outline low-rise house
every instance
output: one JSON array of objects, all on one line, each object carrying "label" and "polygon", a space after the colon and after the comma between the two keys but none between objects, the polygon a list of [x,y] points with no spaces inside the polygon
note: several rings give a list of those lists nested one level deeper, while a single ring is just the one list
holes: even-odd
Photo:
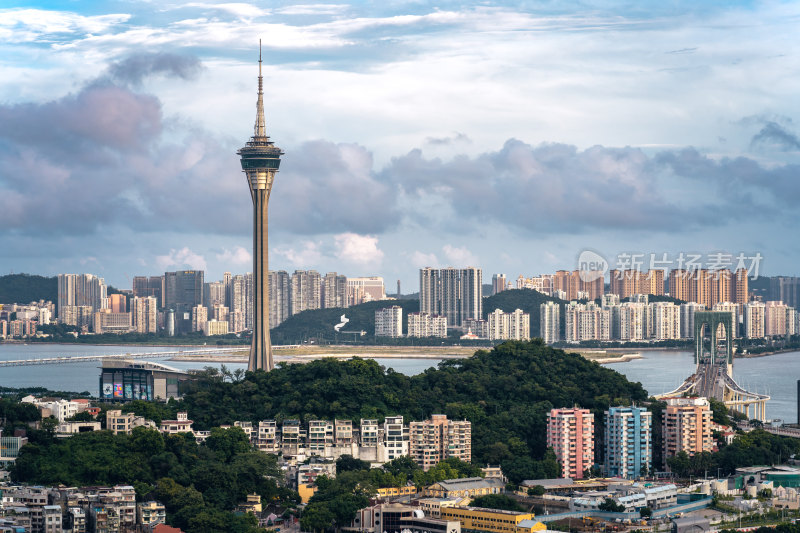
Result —
[{"label": "low-rise house", "polygon": [[189,433],[193,432],[192,427],[193,421],[188,419],[188,414],[185,412],[177,412],[177,420],[162,420],[159,429],[160,432],[168,434]]}]

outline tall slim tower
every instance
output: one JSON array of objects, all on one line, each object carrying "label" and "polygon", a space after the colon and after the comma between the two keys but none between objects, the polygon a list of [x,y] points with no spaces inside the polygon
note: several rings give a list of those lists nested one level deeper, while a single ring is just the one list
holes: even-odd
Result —
[{"label": "tall slim tower", "polygon": [[261,369],[268,371],[274,368],[269,325],[268,235],[268,202],[274,178],[279,169],[280,157],[283,153],[269,138],[266,133],[263,105],[263,79],[261,71],[261,51],[259,42],[259,65],[257,111],[254,134],[244,147],[237,152],[241,158],[241,166],[247,178],[253,205],[253,333],[248,367],[250,371]]}]

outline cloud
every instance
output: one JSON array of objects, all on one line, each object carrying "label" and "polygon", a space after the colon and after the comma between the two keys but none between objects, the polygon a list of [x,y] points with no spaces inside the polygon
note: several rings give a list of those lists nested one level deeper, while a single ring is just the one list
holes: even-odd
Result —
[{"label": "cloud", "polygon": [[457,267],[478,266],[479,264],[478,258],[474,255],[465,247],[456,247],[448,244],[443,247],[443,253],[449,264]]},{"label": "cloud", "polygon": [[207,264],[204,257],[194,252],[187,247],[177,250],[171,248],[168,254],[155,257],[155,262],[161,270],[167,270],[170,268],[190,268],[196,270],[207,270]]},{"label": "cloud", "polygon": [[36,9],[16,9],[0,9],[0,42],[14,43],[47,41],[59,36],[71,34],[88,35],[106,32],[117,26],[126,22],[131,18],[131,14],[108,14],[92,16],[86,16],[71,12]]},{"label": "cloud", "polygon": [[277,9],[276,12],[283,15],[338,15],[347,10],[350,6],[346,4],[296,4]]},{"label": "cloud", "polygon": [[295,268],[300,269],[305,269],[312,268],[319,264],[323,256],[319,243],[311,241],[304,241],[300,249],[289,247],[279,247],[274,250],[276,254],[287,259],[290,264]]},{"label": "cloud", "polygon": [[365,235],[360,235],[353,233],[345,233],[334,236],[336,249],[335,256],[341,260],[360,265],[371,265],[375,266],[381,262],[384,256],[384,252],[378,248],[378,238],[373,236]]},{"label": "cloud", "polygon": [[800,150],[800,140],[798,136],[788,131],[779,124],[771,121],[766,123],[758,133],[754,135],[751,141],[751,146],[756,147],[762,146],[773,147],[783,151],[793,151]]},{"label": "cloud", "polygon": [[423,252],[419,251],[415,251],[411,254],[410,261],[411,265],[416,268],[433,267],[439,267],[440,265],[439,259],[437,258],[436,254],[432,253],[427,254]]},{"label": "cloud", "polygon": [[[113,81],[121,76],[132,84],[151,74],[159,73],[181,78],[192,75],[199,66],[195,59],[169,55],[141,54],[114,64],[105,80],[91,82],[76,93],[43,104],[0,105],[0,222],[5,228],[27,234],[56,232],[85,235],[114,225],[142,231],[170,230],[179,233],[207,232],[245,235],[251,231],[250,199],[233,146],[195,125],[176,118],[164,119],[160,100],[152,95],[138,93]],[[312,140],[288,150],[275,182],[270,223],[285,232],[304,234],[352,232],[362,234],[380,233],[399,224],[402,216],[396,204],[396,186],[380,180],[373,169],[372,154],[363,146]],[[37,213],[37,217],[25,217],[24,213]]]},{"label": "cloud", "polygon": [[[425,200],[427,205],[438,205],[441,212],[452,211],[451,220],[443,222],[451,232],[475,230],[485,223],[498,222],[524,234],[535,235],[544,230],[550,235],[589,232],[607,229],[642,230],[665,232],[686,231],[703,227],[720,226],[739,218],[740,207],[755,204],[733,191],[721,195],[718,191],[737,181],[751,191],[759,186],[771,192],[779,203],[798,199],[797,188],[789,177],[794,171],[791,165],[768,169],[749,158],[715,161],[692,149],[660,152],[650,157],[638,148],[614,148],[595,146],[582,151],[573,145],[545,144],[535,147],[511,138],[500,151],[457,156],[447,161],[425,158],[420,150],[413,150],[404,156],[394,158],[381,174],[382,179],[399,184],[410,206]],[[686,178],[686,182],[676,182],[676,178]]]},{"label": "cloud", "polygon": [[454,134],[450,136],[444,137],[427,137],[425,143],[436,146],[448,146],[459,143],[465,143],[469,144],[473,142],[468,135],[458,132],[454,132]]},{"label": "cloud", "polygon": [[286,153],[282,160],[281,171],[275,179],[270,207],[277,223],[291,232],[313,234],[323,232],[379,233],[397,226],[401,219],[401,213],[396,204],[397,188],[392,184],[378,178],[374,172],[372,153],[361,145],[318,140],[307,142]]},{"label": "cloud", "polygon": [[241,246],[237,246],[232,250],[224,249],[222,253],[216,254],[216,259],[221,263],[228,265],[244,266],[252,264],[252,256],[250,252]]},{"label": "cloud", "polygon": [[108,70],[108,75],[115,81],[138,86],[147,77],[158,74],[162,74],[171,77],[186,80],[194,80],[202,69],[202,65],[198,57],[181,55],[170,53],[140,53],[131,55],[120,61],[113,63]]}]

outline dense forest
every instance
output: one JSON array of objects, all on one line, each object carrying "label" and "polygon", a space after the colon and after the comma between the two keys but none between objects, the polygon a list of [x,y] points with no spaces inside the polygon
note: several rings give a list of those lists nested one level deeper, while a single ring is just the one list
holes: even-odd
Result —
[{"label": "dense forest", "polygon": [[40,300],[50,301],[56,304],[58,296],[57,278],[26,274],[9,274],[0,276],[0,304],[23,303],[27,303]]},{"label": "dense forest", "polygon": [[279,487],[276,480],[283,478],[274,456],[252,450],[248,438],[240,428],[214,429],[204,445],[198,445],[191,434],[164,435],[153,429],[135,428],[132,435],[114,435],[110,431],[83,433],[64,439],[36,432],[34,442],[22,447],[11,476],[15,481],[51,485],[86,486],[128,484],[135,486],[138,499],[152,497],[164,503],[170,523],[190,533],[223,532],[252,533],[265,530],[256,527],[254,515],[236,515],[231,512],[237,504],[244,502],[248,493],[260,493],[263,503],[293,505],[300,500],[295,492]]},{"label": "dense forest", "polygon": [[[646,400],[647,394],[639,383],[630,383],[621,374],[578,356],[555,349],[535,340],[530,342],[508,341],[489,351],[480,350],[472,358],[443,361],[439,367],[411,377],[381,367],[374,361],[355,358],[347,361],[324,359],[301,365],[286,365],[268,373],[247,373],[242,379],[232,382],[211,371],[186,394],[182,403],[199,430],[239,420],[251,420],[298,418],[302,420],[348,418],[358,422],[360,418],[382,418],[389,415],[402,415],[408,420],[422,420],[435,413],[442,413],[453,419],[466,419],[472,422],[472,460],[478,464],[502,464],[507,476],[516,482],[537,477],[549,477],[553,464],[545,459],[546,444],[545,439],[546,416],[551,408],[579,405],[593,410],[598,421],[602,421],[602,412],[612,405],[625,405]],[[602,422],[595,427],[602,433]],[[595,442],[602,443],[601,434]]]}]

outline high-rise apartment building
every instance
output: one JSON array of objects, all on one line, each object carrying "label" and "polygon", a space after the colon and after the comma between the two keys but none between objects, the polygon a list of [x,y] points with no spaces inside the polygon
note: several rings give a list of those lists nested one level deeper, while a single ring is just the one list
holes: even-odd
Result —
[{"label": "high-rise apartment building", "polygon": [[159,302],[155,296],[148,296],[144,297],[134,297],[131,301],[131,322],[134,331],[138,333],[157,333],[157,322]]},{"label": "high-rise apartment building", "polygon": [[652,413],[642,407],[611,407],[605,414],[605,463],[607,476],[631,479],[636,478],[650,471],[652,467]]},{"label": "high-rise apartment building", "polygon": [[269,271],[269,309],[270,315],[269,322],[272,327],[276,327],[284,321],[290,316],[290,275],[285,271]]},{"label": "high-rise apartment building", "polygon": [[184,270],[186,271],[165,272],[165,307],[174,310],[176,332],[183,333],[191,331],[191,309],[198,305],[203,305],[204,297],[204,272],[197,270]]},{"label": "high-rise apartment building", "polygon": [[460,269],[450,267],[437,270],[428,267],[420,270],[420,311],[434,315],[441,315],[447,317],[448,327],[462,327],[466,319],[472,318],[477,319],[482,318],[482,269],[471,267]]},{"label": "high-rise apartment building", "polygon": [[510,313],[506,313],[499,309],[495,309],[493,312],[489,313],[487,320],[488,324],[488,336],[489,340],[530,340],[530,315],[518,309]]},{"label": "high-rise apartment building", "polygon": [[610,340],[611,336],[611,311],[608,309],[603,309],[592,302],[585,304],[579,304],[573,301],[567,304],[565,314],[565,340],[568,342],[578,342],[586,340]]},{"label": "high-rise apartment building", "polygon": [[777,276],[769,279],[769,289],[767,294],[767,298],[772,301],[782,301],[788,306],[797,309],[800,304],[800,277]]},{"label": "high-rise apartment building", "polygon": [[789,307],[781,301],[769,301],[765,303],[764,312],[764,334],[766,337],[783,336],[787,335],[787,326],[786,322],[788,309]]},{"label": "high-rise apartment building", "polygon": [[644,303],[637,302],[627,302],[622,304],[616,309],[612,311],[619,318],[618,327],[614,328],[616,331],[619,339],[633,342],[640,341],[646,338],[648,333],[647,320],[647,309]]},{"label": "high-rise apartment building", "polygon": [[402,307],[398,306],[392,306],[385,308],[379,309],[375,311],[375,336],[390,337],[397,338],[402,336]]},{"label": "high-rise apartment building", "polygon": [[641,294],[664,295],[664,270],[651,270],[644,272],[637,269],[629,269],[627,270],[611,270],[609,273],[610,277],[609,292],[617,295],[621,298],[627,298],[634,294]]},{"label": "high-rise apartment building", "polygon": [[722,302],[730,302],[743,304],[748,302],[748,281],[746,269],[739,269],[734,273],[727,269],[710,270],[702,269],[674,269],[669,272],[668,281],[670,296],[688,302],[694,302],[702,304],[708,309],[712,308],[714,304]]},{"label": "high-rise apartment building", "polygon": [[430,420],[414,422],[410,422],[409,454],[423,470],[427,471],[441,461],[450,457],[455,457],[466,462],[471,462],[471,423],[465,420],[461,421],[448,420],[446,415],[434,414]]},{"label": "high-rise apartment building", "polygon": [[708,400],[704,398],[681,398],[666,398],[667,406],[663,413],[662,430],[664,466],[668,466],[666,460],[684,450],[691,457],[697,453],[713,451],[714,445],[714,440],[712,436],[712,413]]},{"label": "high-rise apartment building", "polygon": [[407,336],[419,338],[432,337],[447,338],[447,321],[446,317],[436,315],[432,315],[428,313],[410,313],[407,315],[408,325],[408,331]]},{"label": "high-rise apartment building", "polygon": [[204,306],[199,305],[192,308],[192,332],[204,332],[206,327],[206,323],[208,320],[208,309]]},{"label": "high-rise apartment building", "polygon": [[321,278],[319,273],[315,270],[305,271],[296,270],[291,276],[290,295],[290,314],[294,315],[306,310],[321,308]]},{"label": "high-rise apartment building", "polygon": [[652,319],[648,320],[650,331],[650,337],[658,341],[667,340],[679,339],[681,334],[680,321],[680,307],[670,302],[655,302],[648,305],[648,311]]},{"label": "high-rise apartment building", "polygon": [[693,302],[689,302],[680,305],[680,311],[681,315],[680,319],[681,329],[681,338],[687,339],[694,337],[694,325],[695,313],[698,311],[705,311],[706,309],[704,305]]},{"label": "high-rise apartment building", "polygon": [[749,284],[748,282],[747,269],[741,268],[734,273],[732,294],[733,302],[739,304],[746,304],[749,300]]},{"label": "high-rise apartment building", "polygon": [[112,313],[127,313],[127,297],[123,294],[112,294],[108,296],[108,307]]},{"label": "high-rise apartment building", "polygon": [[133,297],[146,297],[151,296],[156,298],[158,307],[163,307],[164,285],[164,276],[135,276],[133,279]]},{"label": "high-rise apartment building", "polygon": [[505,290],[506,290],[506,274],[494,274],[492,278],[492,295],[494,295]]},{"label": "high-rise apartment building", "polygon": [[540,304],[540,335],[546,344],[551,344],[560,341],[560,304],[551,301]]},{"label": "high-rise apartment building", "polygon": [[57,281],[58,300],[57,304],[58,316],[60,323],[68,323],[63,321],[63,308],[67,306],[84,307],[92,307],[92,312],[108,308],[107,289],[104,279],[90,274],[58,274]]},{"label": "high-rise apartment building", "polygon": [[210,309],[217,305],[228,306],[228,302],[227,287],[223,281],[217,281],[213,282],[205,283],[204,294],[204,307]]},{"label": "high-rise apartment building", "polygon": [[561,466],[561,478],[583,479],[585,471],[591,468],[594,464],[594,416],[588,409],[574,408],[564,408],[562,409],[552,409],[548,415],[547,426],[547,446],[553,448],[557,459]]},{"label": "high-rise apartment building", "polygon": [[420,312],[432,315],[439,315],[440,311],[440,304],[439,306],[440,295],[439,270],[429,267],[420,269],[420,290],[419,294],[420,302]]},{"label": "high-rise apartment building", "polygon": [[560,270],[553,275],[552,282],[552,296],[556,296],[558,291],[564,291],[566,300],[582,300],[580,299],[595,300],[604,294],[604,276],[602,272],[574,270],[576,271],[571,271]]},{"label": "high-rise apartment building", "polygon": [[748,302],[744,307],[744,336],[747,338],[765,338],[765,311],[766,307],[763,302]]},{"label": "high-rise apartment building", "polygon": [[347,295],[348,293],[348,281],[347,277],[343,275],[339,275],[335,272],[330,272],[325,275],[323,282],[323,308],[343,308],[348,307]]}]

